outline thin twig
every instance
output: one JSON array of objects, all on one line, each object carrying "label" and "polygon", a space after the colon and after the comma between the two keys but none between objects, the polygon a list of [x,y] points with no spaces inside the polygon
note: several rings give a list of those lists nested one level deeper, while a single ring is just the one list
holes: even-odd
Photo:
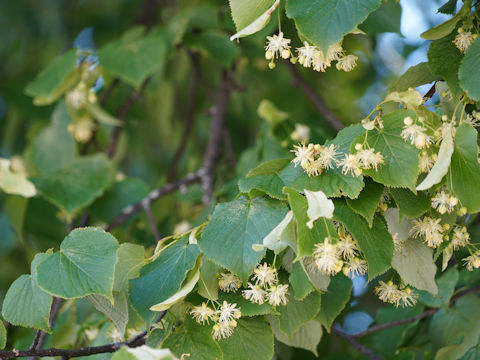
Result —
[{"label": "thin twig", "polygon": [[[409,318],[397,320],[392,322],[381,324],[376,325],[371,327],[364,331],[357,333],[351,335],[352,337],[357,338],[363,337],[370,334],[393,327],[406,324],[413,323],[433,315],[442,308],[434,308],[425,311],[418,315]],[[457,301],[459,299],[465,296],[476,292],[480,290],[480,286],[476,286],[460,294],[453,297],[450,301],[450,305]]]},{"label": "thin twig", "polygon": [[161,238],[157,227],[155,221],[151,208],[151,204],[147,197],[143,204],[143,209],[146,215],[153,234],[156,242],[160,241]]},{"label": "thin twig", "polygon": [[134,90],[127,99],[122,106],[118,109],[118,118],[121,124],[115,127],[111,136],[108,147],[106,153],[109,158],[111,158],[114,156],[119,139],[122,131],[124,127],[129,113],[131,109],[140,98],[144,91],[151,78],[147,78],[142,84],[138,90]]},{"label": "thin twig", "polygon": [[205,172],[202,178],[203,200],[204,204],[209,204],[214,192],[215,174],[214,174],[221,151],[223,130],[226,122],[226,118],[229,100],[233,82],[230,78],[230,73],[225,69],[222,74],[222,80],[217,95],[212,117],[210,131],[210,135],[205,155],[203,165]]},{"label": "thin twig", "polygon": [[199,182],[204,172],[201,168],[200,170],[194,173],[189,174],[183,179],[167,184],[161,188],[153,190],[143,199],[139,201],[124,208],[121,213],[106,225],[105,226],[105,230],[109,231],[113,228],[122,224],[133,214],[144,209],[144,203],[149,202],[150,204],[154,201],[183,187],[191,184],[197,182]]},{"label": "thin twig", "polygon": [[382,358],[376,355],[371,349],[360,343],[351,335],[347,333],[346,333],[342,330],[337,325],[333,325],[331,329],[331,332],[336,335],[342,338],[343,338],[349,342],[351,346],[358,350],[360,352],[366,355],[372,360],[382,360]]},{"label": "thin twig", "polygon": [[195,52],[189,52],[192,65],[192,69],[190,79],[185,117],[185,121],[182,134],[181,139],[174,155],[170,166],[167,173],[167,180],[172,181],[177,179],[178,164],[184,152],[186,144],[193,130],[195,122],[195,111],[197,100],[200,75],[199,54]]},{"label": "thin twig", "polygon": [[428,91],[424,96],[425,102],[428,99],[432,98],[436,91],[436,84],[437,82],[435,81],[431,88]]},{"label": "thin twig", "polygon": [[293,84],[298,86],[305,94],[315,106],[320,113],[334,129],[338,131],[344,128],[344,126],[334,113],[329,109],[324,101],[308,83],[303,78],[294,65],[287,61],[286,63],[289,70],[292,78]]}]

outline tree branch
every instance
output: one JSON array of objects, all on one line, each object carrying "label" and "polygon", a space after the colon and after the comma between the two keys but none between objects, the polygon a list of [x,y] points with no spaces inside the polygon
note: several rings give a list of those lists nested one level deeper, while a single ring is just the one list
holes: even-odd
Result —
[{"label": "tree branch", "polygon": [[287,68],[289,69],[292,79],[294,85],[298,86],[315,106],[320,113],[334,129],[338,131],[344,128],[344,126],[334,113],[328,108],[324,101],[316,92],[305,80],[298,71],[296,67],[288,61],[286,61]]},{"label": "tree branch", "polygon": [[118,109],[118,118],[122,124],[115,127],[111,136],[108,147],[106,153],[109,158],[111,158],[114,156],[119,139],[122,131],[124,127],[129,113],[131,109],[139,99],[142,95],[145,89],[151,78],[147,78],[142,84],[138,90],[134,90],[127,99],[122,106]]},{"label": "tree branch", "polygon": [[202,177],[203,200],[204,204],[208,204],[213,196],[214,190],[215,176],[214,172],[221,152],[223,130],[225,125],[227,112],[233,81],[231,80],[229,71],[224,70],[222,74],[222,78],[213,111],[212,120],[210,130],[210,135],[203,163],[204,174]]},{"label": "tree branch", "polygon": [[158,243],[158,242],[161,238],[157,227],[155,221],[151,208],[151,203],[147,198],[143,204],[143,209],[146,215],[153,234],[156,242]]},{"label": "tree branch", "polygon": [[167,181],[174,181],[177,177],[178,164],[184,152],[187,141],[191,134],[195,123],[195,110],[197,101],[198,89],[200,75],[199,54],[194,52],[189,52],[192,65],[192,70],[191,72],[188,93],[187,105],[183,132],[178,146],[173,158],[169,169],[167,173]]},{"label": "tree branch", "polygon": [[[357,338],[363,337],[370,334],[393,327],[397,326],[416,322],[425,318],[431,316],[440,310],[442,308],[434,308],[425,311],[422,313],[413,317],[402,319],[387,323],[375,325],[362,332],[351,334],[352,337]],[[459,299],[465,296],[476,292],[480,290],[480,286],[476,286],[458,295],[454,296],[450,301],[450,306]]]},{"label": "tree branch", "polygon": [[144,209],[145,203],[151,204],[154,201],[183,187],[199,181],[205,172],[201,169],[196,172],[188,175],[183,179],[173,182],[167,184],[159,189],[152,190],[145,198],[135,203],[124,208],[121,213],[104,227],[106,231],[110,231],[113,228],[122,224],[133,214]]},{"label": "tree branch", "polygon": [[432,98],[436,91],[436,84],[437,82],[435,81],[431,88],[428,91],[424,96],[425,101],[431,98]]},{"label": "tree branch", "polygon": [[349,342],[351,346],[358,350],[360,352],[368,356],[370,359],[375,360],[382,360],[382,358],[376,355],[371,349],[360,343],[356,340],[354,336],[344,332],[338,325],[333,325],[331,329],[331,332],[336,335],[342,338],[343,338]]}]

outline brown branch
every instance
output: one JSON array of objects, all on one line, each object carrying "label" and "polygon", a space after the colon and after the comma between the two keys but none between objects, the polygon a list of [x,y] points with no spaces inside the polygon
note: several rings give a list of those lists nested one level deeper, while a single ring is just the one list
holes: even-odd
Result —
[{"label": "brown branch", "polygon": [[214,173],[221,151],[223,130],[225,126],[227,112],[233,81],[231,80],[229,71],[224,70],[222,74],[222,78],[214,106],[210,130],[210,135],[203,163],[204,174],[202,177],[203,200],[204,204],[209,204],[214,192],[215,174]]},{"label": "brown branch", "polygon": [[286,64],[290,72],[292,79],[294,85],[298,86],[315,106],[320,113],[334,129],[338,131],[344,128],[344,126],[334,113],[328,108],[325,102],[308,83],[303,78],[294,65],[287,61]]},{"label": "brown branch", "polygon": [[336,335],[348,341],[352,347],[353,347],[370,358],[372,360],[382,360],[382,358],[378,356],[369,348],[362,344],[357,341],[353,335],[347,333],[342,330],[337,325],[333,325],[331,329],[331,332]]},{"label": "brown branch", "polygon": [[[57,316],[63,301],[62,298],[54,297],[52,302],[49,321],[49,327],[52,329]],[[28,350],[37,350],[41,349],[45,342],[48,335],[47,333],[39,329],[36,334],[32,344]],[[37,357],[33,356],[29,360],[33,360]]]},{"label": "brown branch", "polygon": [[122,106],[118,109],[118,118],[121,124],[115,127],[109,141],[109,144],[106,153],[109,158],[111,158],[114,156],[118,142],[120,138],[121,133],[124,127],[129,113],[131,109],[140,98],[144,91],[151,78],[147,78],[142,84],[138,90],[134,90],[127,99]]},{"label": "brown branch", "polygon": [[161,188],[153,190],[143,199],[135,203],[124,208],[121,213],[106,225],[104,230],[109,231],[113,228],[122,224],[133,214],[144,209],[145,203],[151,204],[154,201],[183,187],[191,184],[197,182],[199,182],[204,172],[201,168],[200,170],[194,173],[188,175],[183,179],[173,182],[167,184]]},{"label": "brown branch", "polygon": [[431,98],[432,98],[436,91],[436,84],[437,82],[435,81],[431,88],[428,91],[423,97],[424,97],[425,101]]},{"label": "brown branch", "polygon": [[182,136],[172,160],[171,164],[167,172],[167,180],[172,181],[177,179],[178,164],[184,152],[186,144],[193,130],[195,122],[195,111],[197,100],[200,75],[199,54],[195,52],[189,52],[192,65],[192,69],[190,77],[187,104],[185,116],[185,121]]},{"label": "brown branch", "polygon": [[155,221],[151,208],[151,204],[147,197],[147,200],[142,204],[143,206],[144,211],[146,215],[153,234],[156,242],[160,241],[161,237],[157,227]]},{"label": "brown branch", "polygon": [[[375,325],[364,331],[357,333],[350,335],[355,338],[359,338],[370,334],[393,327],[406,324],[413,323],[433,315],[442,308],[434,308],[425,311],[422,313],[413,317],[402,319],[387,323]],[[480,286],[476,286],[468,290],[461,294],[454,296],[450,301],[450,306],[459,299],[465,296],[476,292],[480,290]]]}]

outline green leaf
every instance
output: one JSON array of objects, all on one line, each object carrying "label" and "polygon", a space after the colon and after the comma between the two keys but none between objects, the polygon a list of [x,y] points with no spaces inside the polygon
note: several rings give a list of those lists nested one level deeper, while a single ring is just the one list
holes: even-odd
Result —
[{"label": "green leaf", "polygon": [[420,35],[423,39],[428,40],[435,40],[443,38],[451,33],[455,28],[457,24],[464,16],[470,12],[470,8],[473,0],[465,0],[464,4],[457,14],[450,19],[441,24],[434,27],[428,30]]},{"label": "green leaf", "polygon": [[132,348],[125,346],[122,347],[111,356],[111,360],[179,360],[172,353],[169,349],[155,349],[150,347],[146,345],[143,345],[138,347]]},{"label": "green leaf", "polygon": [[242,317],[251,317],[260,315],[273,314],[277,314],[275,307],[266,302],[262,305],[254,304],[248,300],[247,300],[241,295],[241,291],[229,293],[221,292],[219,296],[219,302],[227,301],[229,303],[233,303],[237,304],[239,308],[241,308]]},{"label": "green leaf", "polygon": [[438,75],[434,75],[431,71],[429,67],[427,62],[423,62],[411,67],[394,82],[390,87],[389,91],[395,91],[399,92],[408,90],[408,88],[415,88],[421,85],[427,84],[441,79]]},{"label": "green leaf", "polygon": [[39,73],[33,81],[29,83],[25,90],[25,93],[30,96],[34,97],[34,105],[47,105],[54,102],[68,89],[77,81],[78,71],[76,71],[76,64],[77,60],[76,49],[71,49],[53,60]]},{"label": "green leaf", "polygon": [[307,223],[309,219],[307,215],[308,203],[306,198],[295,190],[288,188],[284,188],[284,193],[286,193],[288,197],[288,201],[293,212],[297,225],[297,258],[301,258],[312,254],[314,246],[317,243],[322,242],[324,238],[329,236],[337,237],[335,229],[331,220],[324,218],[317,220],[313,225],[312,229],[308,228]]},{"label": "green leaf", "polygon": [[455,194],[459,199],[462,206],[465,206],[470,213],[475,213],[480,211],[480,197],[473,194],[471,190],[477,188],[480,183],[480,165],[478,162],[478,153],[479,149],[477,143],[477,131],[470,125],[464,123],[457,128],[455,139],[455,148],[452,155],[450,166],[450,171],[447,178],[452,187]]},{"label": "green leaf", "polygon": [[258,263],[264,256],[265,251],[257,252],[252,249],[252,245],[262,243],[265,236],[275,227],[279,224],[286,214],[288,208],[279,201],[259,197],[251,200],[242,197],[237,200],[217,205],[209,223],[203,232],[199,244],[202,251],[207,258],[237,274],[245,285],[249,277]]},{"label": "green leaf", "polygon": [[238,55],[239,51],[237,44],[230,41],[227,35],[223,32],[211,30],[206,30],[197,34],[193,34],[185,38],[185,44],[195,50],[198,50],[210,57],[213,62],[227,68],[230,67],[233,62]]},{"label": "green leaf", "polygon": [[469,349],[464,355],[461,359],[462,360],[479,360],[480,358],[480,344],[477,344],[477,345]]},{"label": "green leaf", "polygon": [[289,159],[276,159],[274,160],[266,161],[248,172],[246,176],[248,178],[265,175],[270,175],[275,174],[281,170],[288,165],[292,161]]},{"label": "green leaf", "polygon": [[32,197],[36,194],[36,190],[34,185],[27,179],[26,174],[21,172],[17,173],[12,172],[10,168],[11,166],[11,161],[7,159],[0,158],[0,190],[8,194],[19,195],[25,197]]},{"label": "green leaf", "polygon": [[369,14],[379,6],[381,2],[380,0],[288,0],[286,6],[287,16],[295,20],[295,23],[298,30],[309,42],[319,47],[321,51],[326,52],[329,46],[342,40],[345,35],[355,30],[357,26],[365,20]]},{"label": "green leaf", "polygon": [[92,203],[96,198],[103,194],[105,188],[109,185],[111,174],[111,169],[110,164],[106,157],[101,153],[96,155],[79,158],[73,162],[68,166],[50,173],[43,174],[37,177],[32,179],[40,195],[66,212],[70,216],[77,211]]},{"label": "green leaf", "polygon": [[138,88],[146,78],[154,72],[163,62],[167,54],[167,40],[164,34],[160,31],[152,31],[146,35],[144,27],[137,27],[130,30],[126,33],[118,40],[109,43],[102,47],[98,52],[100,64],[107,70],[134,87]]},{"label": "green leaf", "polygon": [[293,289],[294,295],[297,300],[302,300],[315,289],[311,283],[300,262],[297,261],[293,263],[292,267],[292,271],[289,277],[289,282]]},{"label": "green leaf", "polygon": [[129,319],[129,315],[127,299],[125,293],[113,291],[113,305],[110,300],[103,296],[99,295],[91,295],[87,297],[91,304],[99,311],[106,315],[115,325],[120,333],[120,334],[124,335],[127,324]]},{"label": "green leaf", "polygon": [[[289,116],[289,114],[277,108],[274,103],[268,100],[263,99],[258,106],[257,111],[258,116],[265,120],[271,127],[273,129],[286,120]],[[277,161],[280,163],[284,160],[279,158],[278,160],[273,160],[266,163],[270,164],[267,166],[272,166]],[[266,165],[259,165],[254,171],[259,168],[265,169]],[[254,176],[250,175],[250,171],[247,177]],[[287,165],[288,163],[284,164]]]},{"label": "green leaf", "polygon": [[67,299],[82,297],[93,294],[103,295],[109,299],[113,299],[114,270],[117,259],[118,244],[116,239],[110,234],[99,228],[86,227],[73,230],[63,241],[60,247],[60,251],[45,257],[36,267],[38,285],[52,295]]},{"label": "green leaf", "polygon": [[400,33],[400,24],[402,12],[402,9],[398,1],[393,0],[389,0],[382,3],[381,6],[374,11],[370,13],[366,20],[361,24],[359,25],[359,29],[365,32],[370,35],[381,33],[390,32]]},{"label": "green leaf", "polygon": [[199,295],[210,300],[218,300],[218,288],[219,290],[218,281],[216,276],[222,268],[213,262],[203,258],[202,263],[200,270],[200,276],[198,292]]},{"label": "green leaf", "polygon": [[431,43],[428,52],[428,64],[432,73],[443,78],[447,83],[454,96],[461,94],[461,89],[458,82],[458,71],[463,55],[455,46],[452,42],[457,34],[453,33],[452,34],[439,40],[436,40]]},{"label": "green leaf", "polygon": [[436,280],[437,286],[439,290],[437,294],[434,296],[429,293],[425,291],[418,291],[419,295],[419,301],[432,308],[439,307],[447,307],[454,292],[459,276],[458,271],[454,268],[450,268],[444,273]]},{"label": "green leaf", "polygon": [[275,0],[229,0],[232,16],[234,22],[236,26],[237,31],[241,30],[250,24],[258,18],[274,4]]},{"label": "green leaf", "polygon": [[399,240],[402,241],[402,245],[399,249],[395,249],[392,262],[392,266],[399,274],[403,281],[421,290],[426,290],[435,296],[438,290],[435,280],[436,267],[433,260],[433,253],[432,249],[418,239],[410,239],[408,238],[412,224],[410,219],[405,218],[400,222],[398,210],[391,208],[386,211],[384,215],[387,222],[389,231],[392,235],[396,235]]},{"label": "green leaf", "polygon": [[183,325],[176,328],[176,330],[165,339],[162,344],[162,347],[170,349],[179,359],[184,354],[189,354],[188,358],[192,360],[200,360],[221,359],[223,358],[223,354],[219,345],[212,337],[210,326],[203,326],[194,322],[188,315]]},{"label": "green leaf", "polygon": [[338,316],[348,303],[350,299],[352,287],[352,281],[342,274],[338,274],[332,278],[330,284],[326,293],[322,295],[321,301],[322,303],[320,310],[317,316],[317,320],[329,331],[336,317]]},{"label": "green leaf", "polygon": [[390,188],[389,191],[393,198],[400,212],[400,216],[405,215],[408,217],[413,218],[419,217],[431,208],[431,201],[429,197],[423,192],[418,192],[416,196],[414,193],[407,189],[398,189]]},{"label": "green leaf", "polygon": [[296,240],[295,223],[293,220],[293,215],[292,211],[289,211],[283,220],[263,239],[263,245],[253,245],[256,246],[264,247],[275,252],[275,254],[279,254],[289,247],[296,251]]},{"label": "green leaf", "polygon": [[156,259],[142,268],[139,277],[129,281],[130,289],[130,298],[134,307],[142,318],[148,322],[152,320],[154,313],[150,311],[150,307],[167,299],[179,291],[189,271],[193,269],[196,263],[197,258],[200,252],[198,246],[194,244],[188,244],[188,238],[183,238],[173,243],[161,251]]},{"label": "green leaf", "polygon": [[115,267],[113,291],[124,292],[128,290],[128,284],[129,280],[138,277],[141,269],[145,263],[145,257],[144,259],[145,251],[143,246],[129,243],[122,243],[119,248],[117,255],[118,259]]},{"label": "green leaf", "polygon": [[357,213],[366,219],[370,227],[371,227],[373,223],[373,219],[383,193],[384,187],[380,184],[376,183],[370,179],[366,179],[364,189],[356,199],[346,199],[348,205]]},{"label": "green leaf", "polygon": [[274,316],[268,316],[268,319],[272,327],[273,332],[276,339],[281,342],[289,346],[303,349],[311,351],[314,355],[318,357],[317,348],[320,341],[323,333],[321,324],[317,321],[312,320],[301,326],[298,329],[290,338],[284,333],[280,330],[278,317]]},{"label": "green leaf", "polygon": [[12,283],[4,299],[2,310],[2,316],[9,322],[14,325],[30,327],[42,330],[46,332],[50,332],[49,319],[51,306],[53,300],[51,296],[43,291],[35,282],[31,275],[22,275]]},{"label": "green leaf", "polygon": [[330,281],[330,276],[314,270],[311,266],[307,266],[307,259],[303,259],[302,262],[302,267],[304,271],[309,279],[312,285],[318,290],[322,292],[326,291],[329,285]]},{"label": "green leaf", "polygon": [[7,332],[4,325],[2,320],[0,320],[0,349],[4,349],[6,344],[7,338]]},{"label": "green leaf", "polygon": [[[398,351],[398,347],[401,345],[408,330],[414,327],[417,323],[410,323],[391,327],[375,333],[374,338],[375,349],[386,359],[394,358],[394,354]],[[376,324],[384,324],[399,320],[413,317],[423,312],[423,306],[419,305],[412,307],[408,307],[400,310],[392,305],[379,307],[375,317]]]},{"label": "green leaf", "polygon": [[74,161],[76,154],[76,146],[75,141],[70,133],[67,129],[68,125],[71,121],[70,116],[64,102],[62,100],[55,108],[51,120],[51,125],[43,130],[36,138],[32,145],[32,160],[34,165],[41,173],[54,171],[67,166]]},{"label": "green leaf", "polygon": [[456,10],[456,8],[457,0],[449,0],[437,10],[440,13],[451,15],[455,14]]},{"label": "green leaf", "polygon": [[309,321],[314,319],[320,309],[321,299],[319,292],[313,292],[302,301],[296,300],[294,296],[290,294],[288,297],[288,302],[286,306],[281,306],[277,307],[277,311],[280,313],[279,318],[279,328],[291,339],[293,335],[299,327],[303,325]]},{"label": "green leaf", "polygon": [[[433,345],[438,348],[438,347],[451,345],[459,345],[458,350],[454,356],[449,359],[457,359],[463,355],[469,348],[477,344],[478,338],[480,335],[480,323],[477,321],[480,316],[480,300],[474,295],[469,295],[459,299],[452,308],[447,308],[441,309],[433,315],[430,324],[430,335]],[[463,337],[463,340],[460,345],[457,340]]]},{"label": "green leaf", "polygon": [[233,333],[230,337],[220,341],[219,344],[222,350],[224,359],[250,359],[254,355],[255,360],[271,360],[274,353],[274,340],[272,330],[270,326],[266,321],[259,317],[244,319],[238,319],[238,324]]},{"label": "green leaf", "polygon": [[342,222],[357,241],[360,249],[364,253],[368,266],[368,277],[369,281],[388,270],[390,266],[393,256],[393,240],[385,225],[377,215],[374,219],[371,229],[366,222],[343,202],[339,200],[334,200],[335,210],[334,215]]},{"label": "green leaf", "polygon": [[367,136],[366,133],[357,138],[352,144],[352,154],[354,151],[354,144],[359,143],[363,143],[366,137],[368,145],[377,152],[381,152],[384,157],[385,164],[380,166],[377,172],[376,169],[364,170],[364,174],[368,175],[375,181],[391,187],[408,187],[414,191],[418,174],[419,156],[419,150],[399,136],[404,125],[403,121],[406,116],[414,117],[415,115],[411,110],[399,110],[383,116],[384,125],[384,129],[369,131]]}]

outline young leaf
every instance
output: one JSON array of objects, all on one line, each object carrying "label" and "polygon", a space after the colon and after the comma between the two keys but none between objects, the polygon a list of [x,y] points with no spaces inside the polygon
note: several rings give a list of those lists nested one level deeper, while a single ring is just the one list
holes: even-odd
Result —
[{"label": "young leaf", "polygon": [[136,27],[127,32],[118,40],[108,43],[98,51],[99,60],[101,65],[107,70],[134,87],[138,88],[146,78],[154,72],[163,62],[167,53],[168,41],[166,35],[159,30],[153,31],[145,35],[145,29],[141,27]]},{"label": "young leaf", "polygon": [[0,189],[8,194],[13,194],[20,195],[24,197],[32,197],[36,195],[36,191],[35,187],[27,178],[25,173],[13,173],[10,168],[11,162],[10,160],[0,158]]},{"label": "young leaf", "polygon": [[69,166],[50,173],[43,174],[33,179],[32,179],[40,195],[63,210],[70,215],[93,202],[98,197],[103,194],[110,181],[111,169],[110,163],[105,156],[101,154],[91,156],[83,157],[72,162]]},{"label": "young leaf", "polygon": [[313,291],[315,290],[314,286],[311,283],[300,262],[298,261],[293,263],[291,272],[289,278],[289,282],[292,286],[294,295],[296,300],[302,300]]},{"label": "young leaf", "polygon": [[368,277],[369,281],[388,270],[390,266],[393,256],[393,240],[383,223],[377,215],[374,219],[372,228],[370,228],[366,222],[343,202],[339,200],[334,201],[336,218],[342,222],[357,241],[361,250],[365,255],[366,260],[368,264]]},{"label": "young leaf", "polygon": [[198,246],[194,244],[188,244],[188,238],[182,238],[164,248],[152,262],[146,265],[141,269],[139,277],[129,281],[130,293],[130,298],[134,307],[140,316],[148,322],[153,319],[154,313],[150,311],[150,307],[168,299],[180,290],[185,279],[189,271],[193,269],[195,265],[200,252]]},{"label": "young leaf", "polygon": [[289,211],[283,220],[263,239],[263,246],[273,251],[277,254],[281,253],[284,250],[289,246],[294,250],[296,250],[296,241],[295,226],[293,220],[293,215],[292,211]]},{"label": "young leaf", "polygon": [[48,64],[46,68],[41,71],[33,81],[29,83],[24,92],[28,95],[34,97],[34,101],[35,105],[48,105],[54,102],[68,89],[75,84],[77,80],[76,63],[77,60],[76,49],[71,49],[58,57]]},{"label": "young leaf", "polygon": [[334,206],[332,200],[328,199],[322,191],[310,191],[306,189],[304,191],[308,203],[307,214],[309,221],[307,222],[307,226],[309,229],[313,229],[313,223],[317,220],[322,217],[326,219],[331,219],[333,216]]},{"label": "young leaf", "polygon": [[467,208],[468,212],[475,213],[480,211],[480,196],[472,189],[476,189],[480,183],[480,165],[478,162],[478,157],[477,132],[470,124],[462,124],[457,129],[455,137],[455,149],[452,155],[448,180],[453,188],[454,193],[459,199],[461,204]]},{"label": "young leaf", "polygon": [[295,333],[290,338],[280,329],[278,316],[267,316],[268,321],[269,321],[273,331],[275,339],[289,346],[295,347],[311,351],[314,355],[318,357],[317,348],[322,336],[322,325],[318,321],[312,320],[299,327]]},{"label": "young leaf", "polygon": [[93,294],[103,295],[109,299],[113,299],[114,270],[117,259],[118,242],[112,235],[99,228],[86,227],[73,230],[63,241],[60,247],[60,251],[43,258],[36,268],[38,285],[52,295],[67,299],[82,297]]},{"label": "young leaf", "polygon": [[264,237],[268,235],[272,229],[280,223],[287,213],[286,207],[278,201],[260,197],[250,200],[242,197],[237,200],[217,205],[209,223],[203,232],[199,244],[201,249],[207,258],[237,274],[245,285],[255,267],[264,255],[265,251],[257,252],[252,249],[252,245],[262,243]]},{"label": "young leaf", "polygon": [[253,34],[261,30],[269,22],[271,14],[276,8],[280,1],[278,0],[229,0],[232,16],[237,29],[237,33],[231,36],[230,40],[235,40],[235,39]]},{"label": "young leaf", "polygon": [[372,169],[363,171],[375,181],[384,185],[396,188],[401,187],[407,187],[414,190],[418,174],[419,156],[419,150],[399,136],[404,126],[403,120],[407,116],[415,116],[413,112],[409,110],[399,110],[388,114],[383,117],[384,125],[384,129],[379,130],[369,131],[367,137],[366,133],[355,139],[351,146],[353,152],[355,144],[359,143],[362,144],[366,138],[370,147],[375,149],[375,152],[379,152],[383,155],[385,164],[381,165],[378,170]]},{"label": "young leaf", "polygon": [[442,141],[440,147],[437,160],[427,176],[425,178],[416,188],[417,191],[421,191],[426,190],[439,183],[448,171],[451,162],[451,158],[454,151],[454,147],[453,138],[451,132],[448,132]]},{"label": "young leaf", "polygon": [[223,355],[220,347],[216,341],[212,337],[210,326],[203,326],[194,322],[188,314],[186,319],[182,326],[177,327],[174,332],[169,335],[162,343],[162,347],[167,348],[180,358],[184,354],[191,354],[187,357],[192,360],[199,360],[222,359]]},{"label": "young leaf", "polygon": [[355,30],[357,26],[365,20],[369,14],[379,6],[381,2],[377,0],[317,0],[313,1],[309,0],[288,0],[286,6],[287,16],[295,20],[296,27],[301,34],[312,44],[318,46],[321,51],[326,52],[329,46],[338,42],[347,34]]},{"label": "young leaf", "polygon": [[427,84],[440,79],[439,75],[434,75],[430,70],[427,62],[423,62],[411,67],[394,82],[391,86],[389,90],[392,91],[405,91],[409,88],[415,88],[421,85]]},{"label": "young leaf", "polygon": [[366,219],[370,227],[373,225],[373,219],[383,193],[384,187],[380,184],[376,183],[370,179],[365,179],[365,186],[363,190],[360,194],[357,199],[346,199],[347,203],[354,211]]},{"label": "young leaf", "polygon": [[139,276],[141,268],[145,264],[145,260],[144,256],[145,252],[143,246],[129,243],[124,243],[119,246],[117,257],[118,259],[115,268],[113,290],[119,292],[126,292],[128,289],[128,281]]},{"label": "young leaf", "polygon": [[308,203],[306,197],[294,190],[286,187],[284,190],[288,197],[288,201],[293,212],[297,225],[297,258],[301,258],[312,254],[314,245],[329,236],[337,237],[335,229],[331,220],[324,218],[321,219],[316,222],[311,229],[307,225],[309,219],[307,215],[308,207]]},{"label": "young leaf", "polygon": [[280,313],[279,317],[279,328],[291,339],[293,335],[298,329],[301,326],[309,321],[314,319],[320,309],[321,299],[319,292],[313,292],[301,301],[295,299],[293,295],[288,295],[288,302],[286,306],[281,306],[277,307],[277,311]]},{"label": "young leaf", "polygon": [[329,331],[335,319],[341,312],[349,301],[350,299],[352,287],[352,281],[342,274],[338,274],[332,278],[326,293],[322,295],[321,299],[322,305],[316,319]]},{"label": "young leaf", "polygon": [[253,354],[256,360],[271,360],[274,353],[273,333],[271,328],[267,322],[261,318],[255,317],[256,318],[242,319],[238,319],[238,324],[233,333],[230,337],[220,341],[219,344],[223,353],[223,359],[250,359]]},{"label": "young leaf", "polygon": [[124,335],[125,333],[126,327],[129,320],[129,315],[127,299],[125,293],[121,292],[117,292],[113,291],[113,305],[110,300],[103,296],[99,295],[91,295],[87,297],[87,298],[96,309],[106,315],[115,325],[120,333],[120,334]]},{"label": "young leaf", "polygon": [[198,294],[205,298],[209,299],[214,301],[218,299],[218,288],[219,290],[218,281],[216,276],[222,268],[215,263],[204,258],[200,269],[200,276],[199,283]]},{"label": "young leaf", "polygon": [[469,13],[471,8],[472,0],[465,0],[464,4],[457,14],[450,19],[439,25],[426,31],[420,35],[423,39],[428,40],[435,40],[440,39],[450,34],[455,28],[457,24],[465,15]]}]

